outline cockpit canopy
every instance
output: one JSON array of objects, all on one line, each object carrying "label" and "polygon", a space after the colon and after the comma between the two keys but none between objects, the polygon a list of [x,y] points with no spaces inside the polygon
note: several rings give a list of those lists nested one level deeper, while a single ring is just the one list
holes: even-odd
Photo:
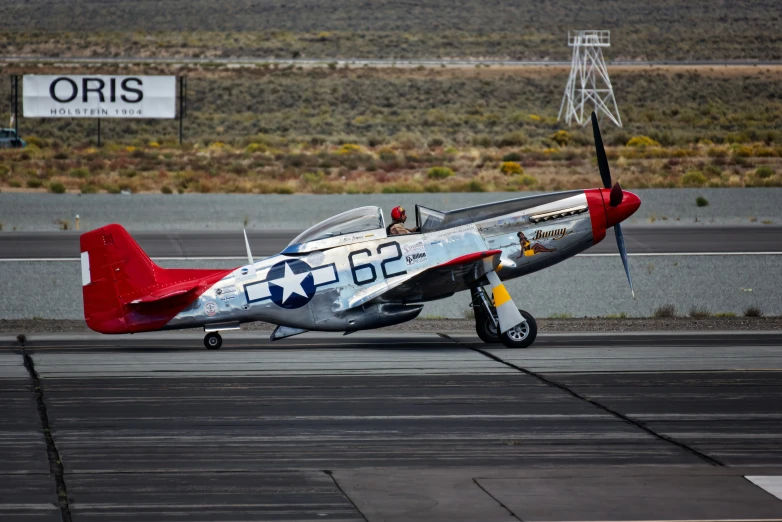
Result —
[{"label": "cockpit canopy", "polygon": [[420,232],[428,233],[474,223],[504,215],[522,211],[527,209],[544,205],[584,193],[579,190],[572,191],[528,196],[497,202],[443,212],[416,205],[416,223],[420,228]]},{"label": "cockpit canopy", "polygon": [[422,233],[439,230],[440,225],[443,223],[446,215],[445,213],[418,205],[415,206],[416,213],[416,223]]},{"label": "cockpit canopy", "polygon": [[300,253],[321,250],[368,240],[387,237],[382,210],[376,206],[367,206],[347,211],[327,219],[311,227],[300,234],[283,250],[282,254]]}]

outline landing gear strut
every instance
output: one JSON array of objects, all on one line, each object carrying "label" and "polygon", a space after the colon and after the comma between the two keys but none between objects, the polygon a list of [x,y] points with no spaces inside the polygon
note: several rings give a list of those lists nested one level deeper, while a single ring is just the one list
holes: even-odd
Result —
[{"label": "landing gear strut", "polygon": [[205,336],[204,340],[204,344],[207,349],[212,350],[217,350],[221,348],[222,342],[222,338],[218,332],[210,332]]},{"label": "landing gear strut", "polygon": [[491,300],[482,287],[471,288],[472,301],[471,306],[473,308],[476,322],[476,332],[480,339],[487,344],[500,343],[509,348],[526,348],[533,344],[537,334],[537,326],[534,317],[526,311],[518,310],[524,319],[522,323],[501,334],[496,311]]},{"label": "landing gear strut", "polygon": [[496,314],[490,300],[482,287],[476,287],[471,289],[471,293],[472,301],[470,306],[473,308],[476,324],[476,333],[483,342],[488,344],[500,342],[499,331],[499,324],[497,320]]}]

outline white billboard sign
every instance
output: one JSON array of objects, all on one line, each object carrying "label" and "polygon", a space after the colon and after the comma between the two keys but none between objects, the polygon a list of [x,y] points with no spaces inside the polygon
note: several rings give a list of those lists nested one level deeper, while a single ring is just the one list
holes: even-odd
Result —
[{"label": "white billboard sign", "polygon": [[96,118],[176,118],[176,78],[172,76],[122,76],[42,75],[25,75],[23,79],[23,113],[25,117]]}]

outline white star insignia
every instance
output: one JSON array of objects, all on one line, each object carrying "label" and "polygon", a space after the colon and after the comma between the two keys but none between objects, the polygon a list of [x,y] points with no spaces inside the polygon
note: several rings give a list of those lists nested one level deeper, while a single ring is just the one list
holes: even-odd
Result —
[{"label": "white star insignia", "polygon": [[298,274],[293,273],[288,263],[285,263],[285,272],[283,278],[268,282],[283,289],[283,294],[281,304],[284,304],[288,299],[294,293],[306,298],[308,297],[301,284],[304,279],[310,274],[306,272]]}]

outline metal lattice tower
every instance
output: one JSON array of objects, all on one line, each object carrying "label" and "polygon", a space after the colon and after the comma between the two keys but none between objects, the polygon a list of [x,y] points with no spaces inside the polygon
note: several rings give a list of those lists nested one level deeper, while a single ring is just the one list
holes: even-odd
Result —
[{"label": "metal lattice tower", "polygon": [[578,125],[585,125],[590,119],[591,110],[586,107],[591,106],[598,115],[605,114],[616,126],[623,127],[601,48],[610,46],[610,30],[580,30],[578,31],[568,31],[568,45],[573,48],[571,70],[560,109],[558,119],[563,120],[570,126],[574,120]]}]

